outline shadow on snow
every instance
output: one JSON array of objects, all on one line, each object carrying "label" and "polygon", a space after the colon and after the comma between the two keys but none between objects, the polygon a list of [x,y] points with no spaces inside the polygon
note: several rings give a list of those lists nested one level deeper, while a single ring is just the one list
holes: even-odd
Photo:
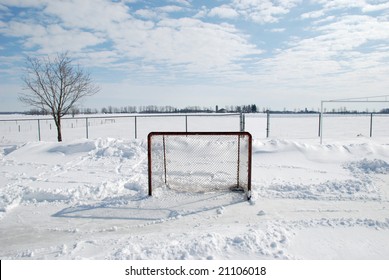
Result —
[{"label": "shadow on snow", "polygon": [[119,220],[148,221],[161,221],[178,218],[186,216],[199,214],[209,211],[218,211],[218,209],[241,203],[249,203],[241,194],[226,192],[214,194],[180,195],[179,197],[159,198],[149,197],[137,200],[129,200],[123,203],[123,200],[118,201],[102,202],[94,204],[68,207],[52,215],[52,217],[65,218],[90,219]]}]

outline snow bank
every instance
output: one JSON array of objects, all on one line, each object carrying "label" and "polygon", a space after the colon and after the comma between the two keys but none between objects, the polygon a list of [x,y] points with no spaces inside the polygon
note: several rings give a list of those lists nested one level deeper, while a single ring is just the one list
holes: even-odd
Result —
[{"label": "snow bank", "polygon": [[[3,145],[0,150],[1,182],[0,195],[0,223],[1,241],[0,258],[41,259],[239,259],[252,258],[275,259],[312,258],[359,258],[360,251],[349,246],[346,256],[335,252],[337,247],[345,238],[341,232],[356,235],[361,232],[367,238],[379,237],[373,247],[386,247],[389,241],[383,234],[376,235],[372,231],[383,231],[386,235],[389,228],[389,188],[389,145],[374,142],[322,145],[282,140],[254,140],[252,173],[253,195],[251,203],[246,202],[241,194],[222,192],[208,194],[177,192],[166,187],[156,189],[152,198],[147,196],[147,143],[143,140],[128,140],[107,138],[93,140],[80,140],[62,143],[44,142],[31,142],[20,145]],[[321,229],[337,238],[332,245],[327,242],[320,245],[320,249],[329,248],[324,254],[307,252],[310,236],[319,235]],[[389,249],[369,252],[369,256],[388,259]]]},{"label": "snow bank", "polygon": [[[60,201],[65,202],[97,201],[117,197],[129,195],[144,195],[145,192],[138,173],[130,174],[131,169],[135,173],[137,165],[145,159],[146,153],[144,143],[137,141],[126,141],[111,139],[99,139],[94,141],[88,140],[80,140],[68,143],[57,143],[33,142],[20,146],[12,146],[12,148],[4,148],[2,152],[2,171],[6,180],[5,186],[0,191],[0,211],[5,212],[15,207],[21,203],[32,203]],[[139,178],[128,182],[123,174]],[[85,179],[85,183],[81,182]]]},{"label": "snow bank", "polygon": [[388,159],[389,146],[372,143],[342,145],[321,145],[301,143],[283,140],[271,140],[267,142],[254,141],[254,185],[260,197],[289,198],[324,200],[380,200],[380,191],[371,177],[372,174],[388,174],[389,168]]},{"label": "snow bank", "polygon": [[[114,198],[145,197],[147,186],[146,145],[145,141],[108,139],[80,140],[68,143],[31,142],[21,146],[6,147],[2,149],[2,171],[6,184],[1,190],[0,210],[4,212],[13,208],[22,202],[62,201],[66,202],[95,201]],[[278,140],[261,141],[255,140],[253,146],[253,196],[258,198],[262,197],[281,198],[344,200],[366,199],[375,200],[380,199],[380,193],[371,178],[372,174],[389,174],[388,156],[389,148],[372,143],[359,145],[329,145],[325,146],[304,144],[292,141]]]}]

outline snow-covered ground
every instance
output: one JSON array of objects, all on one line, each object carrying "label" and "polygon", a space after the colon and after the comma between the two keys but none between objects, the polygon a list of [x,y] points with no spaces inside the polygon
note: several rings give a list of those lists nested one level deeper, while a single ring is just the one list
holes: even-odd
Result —
[{"label": "snow-covered ground", "polygon": [[[1,134],[0,154],[0,259],[389,259],[389,137],[366,138],[366,128],[359,134],[358,123],[343,130],[354,131],[349,137],[326,138],[323,145],[319,144],[315,127],[300,125],[300,132],[305,129],[307,137],[283,137],[266,139],[254,117],[246,120],[247,130],[253,134],[253,199],[247,202],[241,193],[219,192],[205,194],[176,192],[167,188],[156,189],[152,197],[147,196],[147,143],[143,136],[138,139],[119,137],[112,138],[106,137],[75,138],[59,143],[54,142],[22,141]],[[204,128],[205,118],[198,118],[199,126]],[[374,128],[386,131],[387,123],[382,122],[382,126]],[[258,122],[267,122],[263,117]]]}]

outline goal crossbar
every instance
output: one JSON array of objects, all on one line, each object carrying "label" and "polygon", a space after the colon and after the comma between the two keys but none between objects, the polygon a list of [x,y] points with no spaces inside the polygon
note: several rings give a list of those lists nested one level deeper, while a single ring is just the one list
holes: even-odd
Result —
[{"label": "goal crossbar", "polygon": [[323,132],[324,104],[327,103],[389,103],[389,95],[382,95],[380,96],[360,97],[343,99],[323,100],[321,101],[320,116],[319,134],[320,136],[320,144],[323,144]]}]

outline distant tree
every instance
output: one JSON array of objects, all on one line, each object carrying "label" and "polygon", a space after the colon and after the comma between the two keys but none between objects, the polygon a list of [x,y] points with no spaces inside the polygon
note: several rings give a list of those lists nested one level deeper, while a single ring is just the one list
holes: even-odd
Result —
[{"label": "distant tree", "polygon": [[57,128],[57,138],[58,142],[62,142],[61,118],[69,112],[79,101],[85,97],[93,95],[100,91],[99,87],[93,84],[90,74],[85,71],[78,66],[73,66],[72,62],[67,53],[59,53],[54,58],[48,57],[43,58],[33,57],[27,57],[26,62],[26,70],[22,78],[25,88],[23,93],[19,96],[19,100],[27,104],[46,111],[50,112],[53,118]]},{"label": "distant tree", "polygon": [[380,113],[383,113],[388,114],[389,112],[389,108],[385,108],[381,110],[380,109]]},{"label": "distant tree", "polygon": [[27,112],[27,114],[32,115],[46,115],[48,114],[47,111],[40,109],[32,108],[34,109],[29,109],[31,110]]},{"label": "distant tree", "polygon": [[77,107],[73,107],[69,110],[73,118],[77,113],[78,115],[80,113],[80,111]]}]

